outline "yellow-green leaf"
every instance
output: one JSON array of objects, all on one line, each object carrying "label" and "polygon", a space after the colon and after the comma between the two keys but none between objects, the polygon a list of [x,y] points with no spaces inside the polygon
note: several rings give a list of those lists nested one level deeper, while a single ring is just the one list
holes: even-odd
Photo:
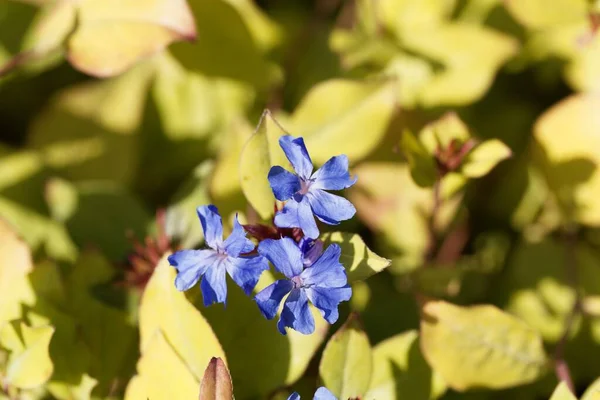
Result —
[{"label": "yellow-green leaf", "polygon": [[577,400],[577,399],[570,390],[564,381],[561,381],[557,386],[552,394],[551,398],[548,400]]},{"label": "yellow-green leaf", "polygon": [[220,357],[225,360],[225,355],[221,346],[211,327],[201,314],[187,299],[184,293],[177,290],[174,284],[176,273],[175,269],[170,266],[165,255],[156,267],[142,297],[139,313],[140,329],[140,347],[143,355],[159,329],[163,333],[165,338],[173,348],[199,383],[212,357]]},{"label": "yellow-green leaf", "polygon": [[363,240],[358,234],[341,232],[335,232],[331,233],[326,233],[323,237],[326,246],[333,243],[338,244],[341,248],[340,262],[344,265],[348,275],[348,282],[350,283],[366,279],[371,276],[383,270],[389,266],[392,261],[376,254],[367,247]]},{"label": "yellow-green leaf", "polygon": [[290,120],[291,128],[294,134],[304,137],[308,151],[313,161],[317,164],[323,164],[331,157],[340,154],[346,154],[352,163],[356,162],[365,157],[378,145],[385,134],[396,109],[395,90],[395,82],[391,81],[383,82],[364,82],[339,79],[333,79],[314,86],[306,95],[295,110]]},{"label": "yellow-green leaf", "polygon": [[426,125],[419,134],[419,138],[430,154],[434,155],[438,148],[445,149],[449,147],[453,141],[462,144],[468,140],[471,136],[467,126],[455,112],[448,112],[438,119]]},{"label": "yellow-green leaf", "polygon": [[[132,378],[127,387],[125,395],[125,400],[152,399],[196,399],[198,395],[199,381],[188,368],[177,351],[173,348],[168,340],[159,329],[154,332],[151,337],[146,338],[147,343],[137,364],[137,375]],[[202,342],[202,336],[196,338],[197,342]]]},{"label": "yellow-green leaf", "polygon": [[482,305],[466,307],[457,306],[443,301],[432,300],[423,304],[421,324],[421,346],[424,356],[433,369],[440,373],[449,386],[457,390],[464,390],[475,387],[482,387],[496,389],[511,387],[535,381],[546,371],[547,363],[541,336],[522,321],[490,305]]},{"label": "yellow-green leaf", "polygon": [[533,29],[542,29],[557,26],[562,26],[574,22],[578,22],[586,17],[588,8],[586,0],[554,0],[550,6],[543,0],[508,0],[503,2],[504,5],[514,18],[527,27]]},{"label": "yellow-green leaf", "polygon": [[432,155],[422,143],[418,141],[411,131],[405,130],[402,135],[402,147],[410,165],[411,176],[412,176],[416,184],[422,187],[432,187],[438,178],[438,174],[435,161]]},{"label": "yellow-green leaf", "polygon": [[490,139],[492,140],[487,140],[477,146],[467,154],[461,166],[461,172],[468,177],[473,178],[477,178],[485,175],[500,162],[505,159],[509,158],[512,154],[511,149],[498,139]]},{"label": "yellow-green leaf", "polygon": [[417,330],[411,330],[385,340],[373,348],[373,373],[369,388],[364,398],[371,399],[401,400],[406,399],[435,399],[443,395],[446,390],[446,385],[441,376],[428,365],[423,356],[419,347],[419,339]]},{"label": "yellow-green leaf", "polygon": [[600,162],[600,118],[597,111],[600,107],[600,95],[594,94],[580,94],[568,97],[545,112],[536,122],[534,128],[534,134],[540,150],[536,155],[539,163],[543,166],[545,174],[551,189],[559,200],[566,217],[584,224],[595,225],[600,225],[600,203],[598,199],[600,195],[600,170],[597,166]]},{"label": "yellow-green leaf", "polygon": [[368,337],[361,327],[356,314],[351,314],[348,320],[332,337],[326,345],[319,366],[319,375],[324,384],[336,397],[345,399],[358,397],[362,398],[368,389],[371,378],[373,363],[373,357]]},{"label": "yellow-green leaf", "polygon": [[35,295],[27,280],[27,276],[33,267],[29,247],[21,240],[17,236],[13,229],[4,220],[0,218],[0,294],[0,327],[5,322],[13,319],[17,319],[21,317],[21,303],[32,305],[35,300]]},{"label": "yellow-green leaf", "polygon": [[600,378],[594,381],[586,390],[581,398],[581,400],[599,400],[600,398]]},{"label": "yellow-green leaf", "polygon": [[233,400],[233,389],[230,374],[223,360],[217,357],[213,357],[206,369],[201,383],[199,400]]},{"label": "yellow-green leaf", "polygon": [[259,214],[261,218],[266,219],[273,215],[274,209],[275,199],[267,177],[270,169],[273,165],[288,165],[280,162],[284,153],[279,149],[278,138],[285,134],[276,124],[270,112],[266,111],[261,118],[259,125],[256,131],[248,140],[242,150],[239,163],[239,170],[241,185],[244,194],[252,206]]},{"label": "yellow-green leaf", "polygon": [[6,384],[12,386],[22,389],[31,389],[39,386],[46,382],[52,374],[53,370],[53,364],[49,354],[49,347],[50,341],[54,332],[54,328],[50,326],[34,327],[30,327],[22,322],[19,325],[15,324],[9,324],[5,325],[4,329],[15,329],[15,334],[19,337],[22,347],[22,351],[14,351],[10,354],[7,367],[5,379]]},{"label": "yellow-green leaf", "polygon": [[124,3],[118,0],[86,0],[79,3],[78,26],[74,34],[70,37],[68,45],[68,56],[71,63],[82,71],[95,76],[104,77],[117,75],[127,70],[141,60],[162,50],[173,41],[194,39],[196,35],[194,18],[185,0],[137,0]]}]

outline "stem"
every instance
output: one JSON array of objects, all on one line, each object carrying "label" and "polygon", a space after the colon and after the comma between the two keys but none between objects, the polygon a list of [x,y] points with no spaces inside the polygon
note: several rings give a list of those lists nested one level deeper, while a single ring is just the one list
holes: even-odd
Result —
[{"label": "stem", "polygon": [[576,318],[582,311],[582,303],[581,294],[579,288],[579,278],[577,268],[576,245],[577,237],[576,232],[572,227],[568,227],[565,236],[566,253],[565,254],[565,267],[568,283],[572,287],[575,294],[575,299],[571,310],[566,320],[563,333],[554,351],[555,369],[555,373],[559,381],[565,382],[571,392],[575,395],[575,388],[568,364],[565,359],[565,349],[567,342],[572,330],[573,324]]}]

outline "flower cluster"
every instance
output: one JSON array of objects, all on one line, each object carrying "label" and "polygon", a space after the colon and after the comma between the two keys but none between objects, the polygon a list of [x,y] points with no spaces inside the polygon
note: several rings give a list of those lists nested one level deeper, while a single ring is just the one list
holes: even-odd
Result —
[{"label": "flower cluster", "polygon": [[[313,400],[337,400],[337,399],[328,389],[324,387],[319,387],[321,388],[318,388],[314,395]],[[301,400],[300,396],[296,391],[289,396],[287,400]]]},{"label": "flower cluster", "polygon": [[279,143],[295,172],[290,172],[279,166],[272,167],[268,174],[268,179],[276,200],[285,202],[282,210],[278,211],[273,219],[274,227],[248,227],[248,233],[270,231],[270,239],[254,233],[259,242],[258,247],[246,237],[246,231],[235,216],[232,233],[224,241],[221,216],[215,206],[211,205],[198,207],[197,212],[202,225],[208,249],[179,251],[169,256],[169,263],[177,269],[175,285],[179,291],[188,290],[200,280],[204,304],[225,303],[227,295],[226,272],[248,295],[252,293],[262,272],[269,269],[269,261],[286,278],[277,281],[255,295],[255,300],[262,314],[269,319],[274,318],[283,299],[287,295],[278,323],[278,330],[286,335],[285,326],[306,334],[314,332],[315,324],[309,305],[309,300],[331,325],[337,320],[339,303],[350,299],[352,292],[348,284],[345,270],[340,262],[341,248],[335,243],[325,249],[322,241],[318,239],[319,231],[315,218],[326,224],[335,225],[354,216],[356,210],[349,201],[326,191],[346,189],[356,183],[356,178],[351,178],[348,171],[348,158],[344,155],[333,157],[313,173],[313,164],[302,138],[282,136]]}]

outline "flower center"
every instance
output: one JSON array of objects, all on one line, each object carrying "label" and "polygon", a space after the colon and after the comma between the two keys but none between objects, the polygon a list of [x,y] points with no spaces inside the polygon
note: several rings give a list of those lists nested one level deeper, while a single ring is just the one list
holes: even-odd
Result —
[{"label": "flower center", "polygon": [[299,192],[298,193],[302,195],[306,195],[308,192],[313,181],[309,179],[303,180],[305,179],[300,179],[301,187]]},{"label": "flower center", "polygon": [[303,282],[300,276],[295,276],[291,278],[291,280],[294,286],[294,289],[302,288],[303,286]]}]

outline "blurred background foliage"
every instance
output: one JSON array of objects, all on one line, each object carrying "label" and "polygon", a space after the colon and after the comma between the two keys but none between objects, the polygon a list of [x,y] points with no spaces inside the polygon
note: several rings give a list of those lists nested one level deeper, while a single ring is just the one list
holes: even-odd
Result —
[{"label": "blurred background foliage", "polygon": [[[294,389],[309,399],[319,381],[339,395],[358,392],[366,399],[549,399],[560,378],[566,381],[551,398],[571,400],[569,386],[580,396],[600,374],[600,34],[600,2],[581,0],[256,0],[0,0],[0,382],[0,399],[69,399],[114,398],[194,398],[210,356],[226,358],[237,399],[283,399]],[[304,137],[315,164],[321,164],[334,154],[347,154],[359,182],[346,193],[358,210],[358,217],[335,230],[358,233],[372,250],[393,261],[389,268],[365,281],[354,282],[354,298],[342,308],[342,320],[356,310],[361,323],[350,321],[337,335],[344,340],[326,342],[341,322],[329,330],[321,320],[314,335],[280,335],[239,290],[232,289],[227,309],[200,307],[197,292],[185,295],[174,290],[172,269],[160,257],[179,247],[200,246],[203,237],[194,207],[213,202],[229,224],[237,211],[246,223],[270,218],[273,204],[256,198],[240,176],[259,159],[256,153],[242,153],[265,108],[287,132]],[[364,368],[350,388],[335,379],[343,369],[335,354],[345,354]],[[267,117],[265,131],[280,129]],[[583,399],[600,398],[592,387]],[[358,238],[354,248],[367,252]],[[506,342],[516,328],[520,336]]]}]

